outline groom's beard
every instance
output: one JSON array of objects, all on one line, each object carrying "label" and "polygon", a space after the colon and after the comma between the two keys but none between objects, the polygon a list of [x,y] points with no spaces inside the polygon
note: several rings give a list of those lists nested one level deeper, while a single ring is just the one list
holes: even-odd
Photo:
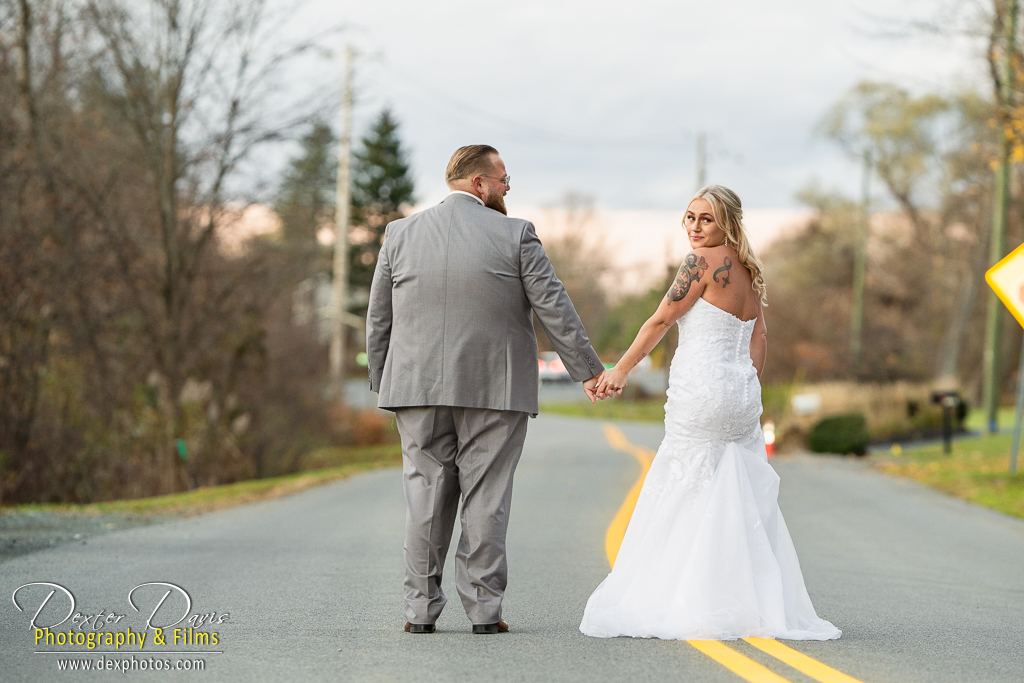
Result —
[{"label": "groom's beard", "polygon": [[501,213],[507,216],[507,210],[505,205],[503,195],[496,193],[492,194],[488,194],[483,201],[485,206]]}]

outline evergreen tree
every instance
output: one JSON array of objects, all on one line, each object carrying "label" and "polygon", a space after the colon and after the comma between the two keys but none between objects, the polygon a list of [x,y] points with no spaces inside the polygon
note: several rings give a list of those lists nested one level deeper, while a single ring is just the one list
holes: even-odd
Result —
[{"label": "evergreen tree", "polygon": [[287,246],[302,252],[316,252],[316,233],[321,226],[332,221],[334,216],[334,203],[337,164],[334,152],[335,138],[329,126],[321,121],[317,121],[301,141],[302,153],[291,161],[280,188],[279,196],[274,208],[281,220],[283,237]]},{"label": "evergreen tree", "polygon": [[355,287],[369,287],[386,226],[389,222],[404,217],[403,207],[414,202],[414,189],[406,154],[397,133],[398,125],[389,110],[385,109],[380,114],[368,133],[361,139],[361,147],[354,154],[352,193],[352,225],[364,228],[366,237],[361,243],[352,245],[350,253],[350,284]]},{"label": "evergreen tree", "polygon": [[[349,285],[354,288],[368,288],[372,280],[372,275],[387,223],[404,216],[402,208],[413,202],[413,185],[406,155],[397,133],[398,125],[389,110],[383,110],[353,153],[350,220],[356,243],[350,246]],[[291,161],[281,185],[275,209],[281,220],[285,246],[304,256],[304,276],[310,275],[309,268],[330,270],[330,249],[320,249],[316,242],[316,232],[322,226],[334,221],[337,162],[335,150],[336,138],[327,124],[319,120],[301,140],[301,153]],[[360,306],[350,308],[357,313]]]}]

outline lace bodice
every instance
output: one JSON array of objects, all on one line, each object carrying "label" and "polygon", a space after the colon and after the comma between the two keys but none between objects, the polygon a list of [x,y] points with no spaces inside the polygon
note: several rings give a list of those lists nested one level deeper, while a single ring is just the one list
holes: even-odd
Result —
[{"label": "lace bodice", "polygon": [[749,346],[755,320],[744,321],[700,298],[678,322],[679,342],[670,368],[665,415],[665,441],[646,479],[651,495],[658,497],[670,490],[680,489],[698,493],[708,484],[726,443],[762,438],[758,419],[762,411],[760,385],[749,352]]},{"label": "lace bodice", "polygon": [[679,343],[670,368],[670,378],[666,408],[666,427],[670,434],[729,441],[749,438],[759,426],[761,410],[761,393],[756,371],[750,357],[749,347],[755,320],[744,321],[700,298],[678,322]]}]

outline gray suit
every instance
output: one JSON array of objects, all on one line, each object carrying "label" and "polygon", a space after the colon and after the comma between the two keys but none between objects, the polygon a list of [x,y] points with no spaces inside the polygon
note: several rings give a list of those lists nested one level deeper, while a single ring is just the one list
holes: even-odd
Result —
[{"label": "gray suit", "polygon": [[408,507],[406,534],[406,615],[412,623],[434,623],[445,603],[441,576],[460,495],[463,499],[462,534],[457,552],[456,586],[470,619],[477,624],[498,622],[506,580],[505,541],[513,477],[526,434],[526,416],[538,414],[538,365],[533,313],[537,316],[572,378],[580,383],[603,369],[573,306],[550,263],[531,223],[507,217],[462,194],[452,194],[437,206],[389,224],[374,274],[367,317],[367,354],[371,390],[379,393],[378,406],[395,411],[403,445],[404,485]]}]

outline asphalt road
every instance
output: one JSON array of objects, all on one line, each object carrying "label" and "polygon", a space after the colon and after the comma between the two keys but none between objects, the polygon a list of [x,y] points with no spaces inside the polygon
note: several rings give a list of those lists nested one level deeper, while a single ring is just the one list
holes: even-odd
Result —
[{"label": "asphalt road", "polygon": [[[126,615],[110,629],[139,631],[166,588],[151,585],[135,592],[139,612],[130,606],[127,593],[140,583],[165,582],[185,588],[193,601],[189,614],[229,613],[228,621],[201,629],[219,634],[217,645],[169,645],[122,646],[117,653],[77,655],[85,661],[169,661],[173,667],[202,658],[204,672],[108,672],[134,680],[299,681],[737,681],[741,679],[686,643],[625,639],[601,640],[583,637],[576,628],[588,595],[607,572],[604,531],[640,471],[635,459],[608,446],[598,421],[544,416],[533,422],[517,475],[509,537],[510,582],[504,609],[513,633],[493,637],[473,636],[449,575],[444,581],[450,600],[433,636],[412,636],[401,631],[402,534],[404,507],[398,470],[377,471],[290,497],[191,519],[112,532],[0,562],[0,587],[9,596],[22,584],[51,581],[74,594],[77,612]],[[949,498],[919,486],[870,471],[858,460],[806,456],[772,461],[782,477],[781,505],[801,558],[808,589],[818,611],[845,631],[841,641],[787,644],[860,681],[1018,681],[1024,679],[1024,523]],[[51,589],[57,591],[38,617],[39,624],[58,622],[70,604],[57,588],[33,586],[19,592],[20,613],[7,596],[0,603],[0,681],[53,681],[77,674],[57,671],[66,656],[35,651],[89,650],[82,646],[36,644],[28,621]],[[813,680],[741,641],[729,646],[794,683]],[[656,448],[662,433],[656,425],[620,424],[632,443]],[[153,623],[168,623],[185,614],[183,598],[172,590]]]}]

